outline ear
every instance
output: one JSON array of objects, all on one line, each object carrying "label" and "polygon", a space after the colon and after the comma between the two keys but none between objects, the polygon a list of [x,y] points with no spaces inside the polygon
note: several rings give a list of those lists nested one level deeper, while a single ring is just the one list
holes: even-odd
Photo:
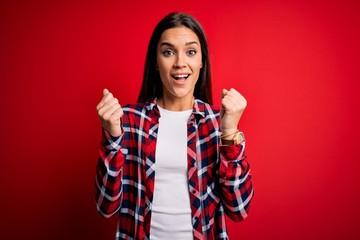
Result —
[{"label": "ear", "polygon": [[158,70],[159,70],[158,64],[156,62],[155,69]]}]

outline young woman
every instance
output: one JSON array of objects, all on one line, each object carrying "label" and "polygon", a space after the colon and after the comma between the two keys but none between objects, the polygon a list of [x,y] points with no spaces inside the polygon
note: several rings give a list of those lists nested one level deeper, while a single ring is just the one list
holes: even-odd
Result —
[{"label": "young woman", "polygon": [[220,112],[212,108],[211,80],[208,47],[205,35],[199,23],[192,17],[183,13],[171,13],[160,21],[152,34],[148,48],[143,81],[137,104],[121,106],[118,101],[106,88],[103,92],[103,97],[97,107],[103,130],[103,135],[96,175],[96,201],[99,212],[107,218],[117,213],[119,217],[116,239],[228,239],[225,222],[225,214],[234,221],[239,221],[247,217],[253,193],[249,166],[245,154],[245,140],[243,134],[238,131],[238,124],[247,103],[244,97],[235,89],[223,90]]}]

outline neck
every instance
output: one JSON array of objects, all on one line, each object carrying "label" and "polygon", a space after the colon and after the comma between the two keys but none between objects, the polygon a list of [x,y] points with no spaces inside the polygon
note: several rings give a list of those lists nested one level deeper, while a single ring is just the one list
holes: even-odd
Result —
[{"label": "neck", "polygon": [[193,109],[194,103],[194,98],[192,95],[191,98],[167,98],[163,96],[157,100],[157,104],[164,109],[172,111],[183,111],[191,109]]}]

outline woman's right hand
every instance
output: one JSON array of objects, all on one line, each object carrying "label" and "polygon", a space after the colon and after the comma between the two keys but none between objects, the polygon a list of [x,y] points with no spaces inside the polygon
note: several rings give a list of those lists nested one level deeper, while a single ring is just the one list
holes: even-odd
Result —
[{"label": "woman's right hand", "polygon": [[118,101],[118,99],[113,97],[112,93],[110,93],[107,89],[103,89],[103,97],[99,103],[96,108],[101,121],[102,127],[109,132],[112,136],[116,137],[120,136],[122,132],[120,124],[121,118],[124,115],[123,110],[121,106]]}]

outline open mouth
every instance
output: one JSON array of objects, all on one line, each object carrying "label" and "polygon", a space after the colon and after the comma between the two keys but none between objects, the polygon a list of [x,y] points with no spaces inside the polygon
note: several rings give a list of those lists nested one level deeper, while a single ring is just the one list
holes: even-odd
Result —
[{"label": "open mouth", "polygon": [[172,75],[172,77],[176,80],[185,80],[191,75],[189,74],[175,74],[177,75]]}]

